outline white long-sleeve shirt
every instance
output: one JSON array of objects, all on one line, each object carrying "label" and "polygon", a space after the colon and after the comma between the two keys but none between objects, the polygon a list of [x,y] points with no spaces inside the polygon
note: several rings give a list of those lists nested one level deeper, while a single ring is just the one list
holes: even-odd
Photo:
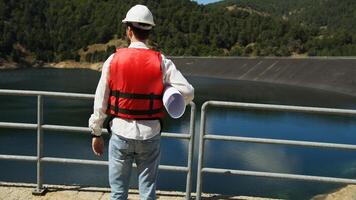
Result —
[{"label": "white long-sleeve shirt", "polygon": [[[111,124],[111,130],[113,134],[116,134],[125,138],[140,140],[145,140],[151,138],[160,133],[161,129],[159,120],[134,120],[119,118],[114,118]],[[110,63],[114,54],[112,54],[105,62],[102,69],[102,73],[95,93],[94,110],[89,120],[89,127],[94,135],[100,136],[102,132],[103,123],[107,117],[106,112],[110,90],[108,83]],[[162,62],[161,66],[163,74],[163,81],[165,85],[170,85],[178,90],[183,96],[187,105],[194,99],[194,89],[177,69],[173,62],[162,54]],[[129,48],[140,48],[149,49],[143,42],[134,42],[130,44]]]}]

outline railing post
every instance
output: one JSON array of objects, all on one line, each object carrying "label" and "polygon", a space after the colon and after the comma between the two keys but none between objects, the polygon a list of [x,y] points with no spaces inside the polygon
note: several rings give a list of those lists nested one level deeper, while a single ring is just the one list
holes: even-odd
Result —
[{"label": "railing post", "polygon": [[47,190],[43,186],[43,185],[42,178],[43,180],[42,173],[43,171],[41,163],[41,158],[43,157],[42,152],[43,154],[43,134],[42,130],[43,118],[43,102],[42,95],[38,95],[37,98],[37,185],[36,189],[31,193],[34,195],[43,195],[45,194]]},{"label": "railing post", "polygon": [[192,167],[194,154],[194,150],[195,126],[195,119],[196,107],[193,101],[190,104],[191,108],[190,119],[190,131],[189,129],[190,137],[189,143],[188,158],[188,169],[186,187],[186,200],[189,200],[191,197],[192,178]]},{"label": "railing post", "polygon": [[202,172],[204,157],[204,142],[205,144],[204,137],[205,131],[206,113],[205,114],[207,105],[210,103],[206,102],[202,105],[201,112],[200,133],[199,138],[199,150],[198,163],[197,176],[196,195],[196,199],[199,200],[201,199],[201,196],[203,184],[203,177]]}]

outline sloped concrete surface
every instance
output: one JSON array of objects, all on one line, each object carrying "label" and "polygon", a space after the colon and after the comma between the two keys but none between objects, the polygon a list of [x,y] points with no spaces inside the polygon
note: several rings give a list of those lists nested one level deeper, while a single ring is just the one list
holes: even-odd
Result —
[{"label": "sloped concrete surface", "polygon": [[239,80],[267,83],[279,84],[317,89],[336,92],[353,96],[356,96],[356,57],[325,57],[303,58],[280,58],[276,57],[268,58],[256,57],[258,58],[234,57],[171,57],[178,69],[185,75],[200,76]]}]

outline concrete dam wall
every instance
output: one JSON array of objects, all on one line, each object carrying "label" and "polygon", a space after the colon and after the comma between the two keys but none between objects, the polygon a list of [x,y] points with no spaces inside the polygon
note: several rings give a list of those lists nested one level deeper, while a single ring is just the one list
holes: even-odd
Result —
[{"label": "concrete dam wall", "polygon": [[191,57],[174,57],[171,58],[181,72],[187,75],[241,80],[271,83],[288,85],[292,86],[305,87],[330,91],[356,96],[356,58],[263,58],[219,57],[205,58]]}]

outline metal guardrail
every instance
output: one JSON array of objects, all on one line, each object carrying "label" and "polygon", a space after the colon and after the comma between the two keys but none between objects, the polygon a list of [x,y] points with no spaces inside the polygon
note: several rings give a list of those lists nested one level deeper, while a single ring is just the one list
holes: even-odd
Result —
[{"label": "metal guardrail", "polygon": [[[8,155],[0,154],[0,160],[13,160],[37,162],[37,186],[33,193],[35,195],[40,195],[46,192],[43,186],[43,168],[42,163],[44,162],[68,164],[101,165],[108,166],[108,161],[102,161],[77,159],[50,157],[43,157],[43,131],[59,131],[72,132],[85,133],[89,134],[90,129],[85,127],[55,125],[43,124],[43,97],[53,97],[77,99],[85,99],[90,100],[94,99],[94,95],[90,94],[67,93],[57,92],[34,91],[18,90],[5,90],[0,90],[0,95],[25,96],[30,96],[37,97],[37,124],[23,123],[0,122],[0,128],[7,128],[22,129],[37,130],[37,156],[30,156]],[[189,134],[171,133],[163,132],[162,137],[182,139],[189,140],[187,166],[182,166],[160,165],[158,169],[162,170],[183,172],[187,173],[186,184],[186,200],[190,199],[191,195],[192,181],[192,170],[194,146],[194,137],[195,117],[196,107],[193,101],[190,105],[191,109],[190,118],[190,125]],[[107,134],[107,131],[103,129],[103,133]]]},{"label": "metal guardrail", "polygon": [[356,145],[329,143],[303,141],[274,139],[256,138],[207,134],[206,131],[206,114],[208,107],[217,107],[234,108],[253,109],[275,111],[280,111],[297,112],[336,115],[347,115],[356,116],[356,110],[355,110],[324,108],[313,107],[291,106],[247,103],[215,101],[207,101],[202,106],[201,113],[199,151],[197,177],[197,185],[196,189],[197,193],[197,200],[201,199],[203,184],[203,173],[211,173],[226,174],[262,177],[288,179],[336,183],[356,184],[356,180],[352,179],[328,177],[303,175],[279,173],[275,173],[256,171],[239,170],[215,168],[209,168],[204,166],[204,153],[205,149],[204,144],[206,140],[234,141],[239,142],[256,143],[267,144],[288,145],[325,148],[332,148],[352,150],[356,150]]},{"label": "metal guardrail", "polygon": [[[313,181],[336,183],[356,184],[356,180],[352,179],[328,177],[266,172],[214,168],[204,167],[204,149],[205,140],[235,141],[240,142],[300,146],[326,148],[332,148],[352,150],[356,150],[356,145],[317,142],[288,140],[259,138],[206,134],[206,112],[208,107],[242,108],[275,111],[282,111],[337,115],[347,115],[356,116],[356,110],[326,108],[278,105],[213,101],[207,101],[202,105],[201,114],[199,149],[196,192],[197,191],[196,199],[200,200],[203,186],[203,173],[213,173],[252,176]],[[43,157],[43,131],[60,131],[82,133],[88,133],[91,129],[84,127],[43,124],[43,97],[52,97],[93,100],[94,95],[86,94],[34,91],[12,90],[0,90],[0,95],[29,96],[37,97],[37,124],[25,123],[0,122],[0,128],[9,128],[20,129],[37,130],[37,156],[31,156],[9,155],[0,154],[0,160],[15,160],[37,162],[37,186],[33,194],[41,194],[46,190],[43,186],[42,173],[43,169],[42,162],[69,164],[102,165],[107,166],[109,161],[104,161],[64,158],[50,157]],[[194,103],[191,103],[190,124],[189,134],[173,133],[162,133],[163,137],[182,139],[190,140],[189,141],[187,166],[182,166],[160,165],[158,169],[162,170],[183,172],[187,172],[186,185],[186,199],[190,199],[191,195],[192,181],[192,171],[194,143],[194,132],[196,107]],[[103,129],[103,133],[107,134],[107,131]]]}]

